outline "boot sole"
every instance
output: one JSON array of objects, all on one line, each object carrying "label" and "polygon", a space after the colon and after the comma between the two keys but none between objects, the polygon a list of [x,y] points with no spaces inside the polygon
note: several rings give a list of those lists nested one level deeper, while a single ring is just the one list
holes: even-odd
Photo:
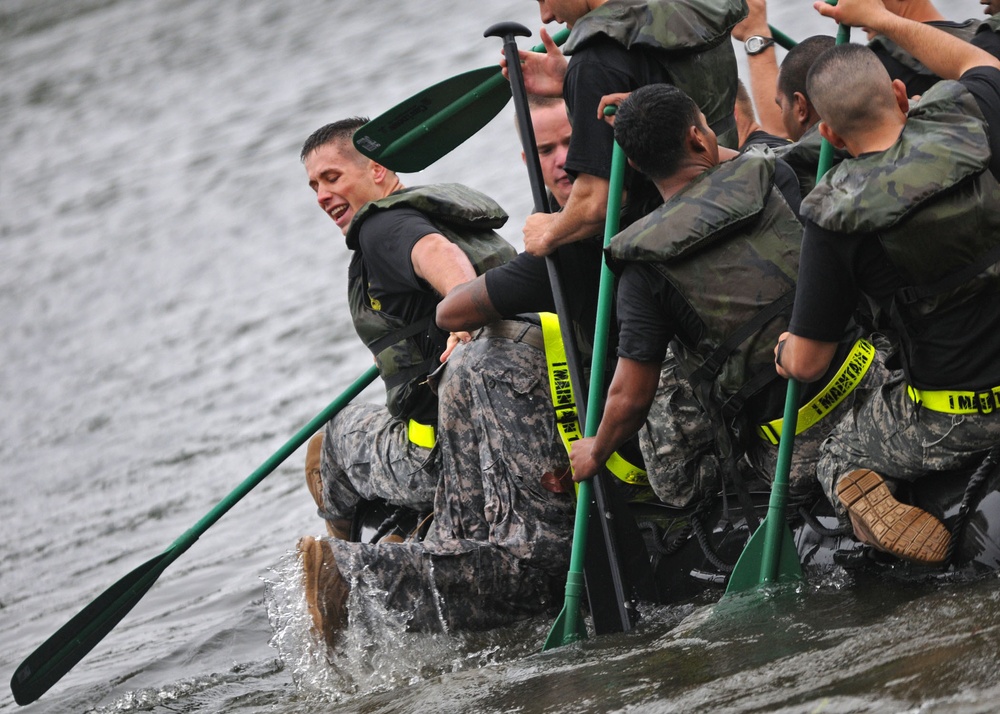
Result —
[{"label": "boot sole", "polygon": [[951,539],[951,535],[941,522],[929,513],[919,508],[901,503],[893,497],[881,476],[870,470],[859,470],[842,477],[837,486],[837,496],[847,509],[856,533],[861,540],[905,560],[926,564],[936,565],[944,562]]}]

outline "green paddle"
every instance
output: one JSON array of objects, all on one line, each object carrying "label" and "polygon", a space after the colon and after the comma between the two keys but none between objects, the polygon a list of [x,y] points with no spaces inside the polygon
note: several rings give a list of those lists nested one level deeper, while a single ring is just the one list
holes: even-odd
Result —
[{"label": "green paddle", "polygon": [[374,365],[359,377],[336,399],[298,432],[197,523],[169,546],[166,551],[144,563],[108,588],[26,658],[14,672],[10,687],[18,705],[26,705],[38,699],[71,669],[113,629],[150,589],[161,573],[232,507],[363,390],[379,375]]},{"label": "green paddle", "polygon": [[[358,151],[389,169],[403,173],[420,171],[444,156],[476,133],[495,117],[511,98],[510,84],[503,75],[500,66],[496,64],[452,77],[418,93],[371,120],[356,131],[353,140]],[[564,43],[570,31],[565,28],[551,38],[558,45]],[[544,52],[545,46],[539,43],[531,51]]]},{"label": "green paddle", "polygon": [[[583,506],[591,501],[592,479],[579,482],[572,548],[563,608],[555,621],[543,646],[543,651],[571,643],[586,637],[586,628],[580,617],[580,600],[583,590],[583,567],[586,550],[587,528],[589,509]],[[604,388],[603,379],[611,310],[614,293],[614,277],[605,260],[601,270],[592,367],[588,396],[588,408],[583,426],[585,438],[595,436],[598,429]],[[604,239],[604,246],[607,247],[612,237],[618,233],[619,218],[626,160],[620,146],[615,142],[613,151]],[[613,114],[615,108],[609,106],[604,113]]]},{"label": "green paddle", "polygon": [[[360,153],[395,171],[405,173],[420,171],[447,154],[470,138],[494,118],[512,97],[510,87],[498,64],[463,73],[434,85],[403,101],[359,128],[353,138],[354,144]],[[795,41],[769,24],[773,39],[786,50],[796,45]],[[563,28],[551,38],[558,45],[563,45],[571,31]],[[539,44],[532,48],[533,52],[545,52],[545,45]]]},{"label": "green paddle", "polygon": [[[785,517],[785,510],[787,502],[790,466],[797,420],[800,386],[797,380],[791,379],[788,383],[775,477],[772,487],[767,513],[763,522],[748,541],[731,575],[727,586],[726,595],[750,590],[764,584],[803,579],[803,573],[792,534]],[[832,165],[833,147],[823,139],[816,178],[821,178]],[[836,44],[840,45],[850,41],[850,28],[842,24],[837,31]]]}]

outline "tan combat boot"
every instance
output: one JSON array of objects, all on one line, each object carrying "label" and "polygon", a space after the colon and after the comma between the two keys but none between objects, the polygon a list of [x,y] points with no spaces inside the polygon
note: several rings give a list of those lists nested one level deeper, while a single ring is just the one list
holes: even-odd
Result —
[{"label": "tan combat boot", "polygon": [[840,478],[837,484],[837,495],[843,505],[847,508],[855,534],[859,540],[905,560],[924,564],[937,565],[944,562],[952,536],[942,523],[928,512],[916,507],[901,503],[894,498],[880,475],[867,469],[853,471]]},{"label": "tan combat boot", "polygon": [[[322,431],[312,437],[308,445],[305,463],[306,480],[307,486],[315,502],[322,513],[324,508],[323,495],[323,487],[320,467],[323,439]],[[343,540],[350,540],[350,521],[343,519],[332,520],[324,518],[329,534],[333,537]]]},{"label": "tan combat boot", "polygon": [[329,543],[306,535],[298,541],[297,548],[303,571],[303,582],[307,607],[313,622],[314,629],[332,647],[335,643],[338,633],[347,626],[348,618],[347,600],[350,588],[341,575],[333,555]]}]

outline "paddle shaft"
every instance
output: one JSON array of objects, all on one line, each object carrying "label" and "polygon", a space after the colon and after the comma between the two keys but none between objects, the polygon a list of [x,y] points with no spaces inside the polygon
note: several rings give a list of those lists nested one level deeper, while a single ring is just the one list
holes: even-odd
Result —
[{"label": "paddle shaft", "polygon": [[[545,260],[577,405],[578,419],[585,435],[590,424],[596,431],[597,417],[593,407],[600,403],[602,397],[604,358],[607,342],[608,315],[604,316],[602,334],[601,296],[599,302],[589,396],[584,398],[583,368],[555,256],[549,254]],[[528,33],[527,29],[512,22],[487,29],[487,36],[503,32],[504,48],[513,100],[528,171],[535,211],[549,213],[548,205],[516,42],[516,34]],[[576,638],[580,631],[578,617],[584,559],[586,554],[587,530],[591,499],[595,500],[598,511],[601,515],[609,513],[609,499],[600,480],[595,478],[596,483],[583,485],[578,490],[573,542],[566,594],[567,631]],[[602,517],[600,523],[609,563],[621,631],[629,631],[632,626],[626,602],[625,583],[615,537],[607,517]],[[610,313],[610,297],[606,302],[605,312]],[[569,604],[572,597],[575,605]]]},{"label": "paddle shaft", "polygon": [[[791,461],[797,424],[799,397],[801,386],[797,380],[789,379],[787,388],[775,478],[772,488],[765,525],[766,529],[766,543],[780,542],[782,536],[781,529],[785,522],[785,510],[787,502]],[[778,565],[780,551],[780,547],[765,547],[762,554],[760,572],[760,583],[774,582],[779,578]],[[823,138],[817,172],[817,181],[831,168],[833,157],[833,146]],[[850,41],[850,26],[839,25],[835,44],[840,45]]]},{"label": "paddle shaft", "polygon": [[372,382],[379,374],[374,364],[350,385],[343,393],[299,431],[206,515],[177,539],[160,555],[149,560],[112,585],[28,656],[15,671],[11,681],[11,689],[17,703],[22,705],[35,701],[68,672],[116,626],[153,585],[161,573],[219,519]]}]

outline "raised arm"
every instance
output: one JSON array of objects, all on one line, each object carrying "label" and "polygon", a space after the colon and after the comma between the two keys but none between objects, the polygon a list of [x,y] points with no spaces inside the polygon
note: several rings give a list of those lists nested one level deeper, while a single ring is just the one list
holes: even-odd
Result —
[{"label": "raised arm", "polygon": [[[787,134],[778,105],[775,100],[777,93],[777,83],[779,71],[775,44],[754,55],[747,55],[750,91],[756,111],[758,123],[767,132],[774,135],[787,138]],[[772,37],[766,14],[766,0],[748,0],[749,13],[746,18],[734,27],[731,34],[734,39],[742,42],[752,36]]]},{"label": "raised arm", "polygon": [[986,66],[1000,69],[1000,62],[990,54],[973,45],[929,25],[900,17],[887,10],[881,0],[840,0],[835,7],[823,2],[814,2],[814,8],[822,15],[835,19],[840,23],[858,27],[865,27],[887,36],[938,76],[947,79],[958,79],[967,71],[976,67]]}]

